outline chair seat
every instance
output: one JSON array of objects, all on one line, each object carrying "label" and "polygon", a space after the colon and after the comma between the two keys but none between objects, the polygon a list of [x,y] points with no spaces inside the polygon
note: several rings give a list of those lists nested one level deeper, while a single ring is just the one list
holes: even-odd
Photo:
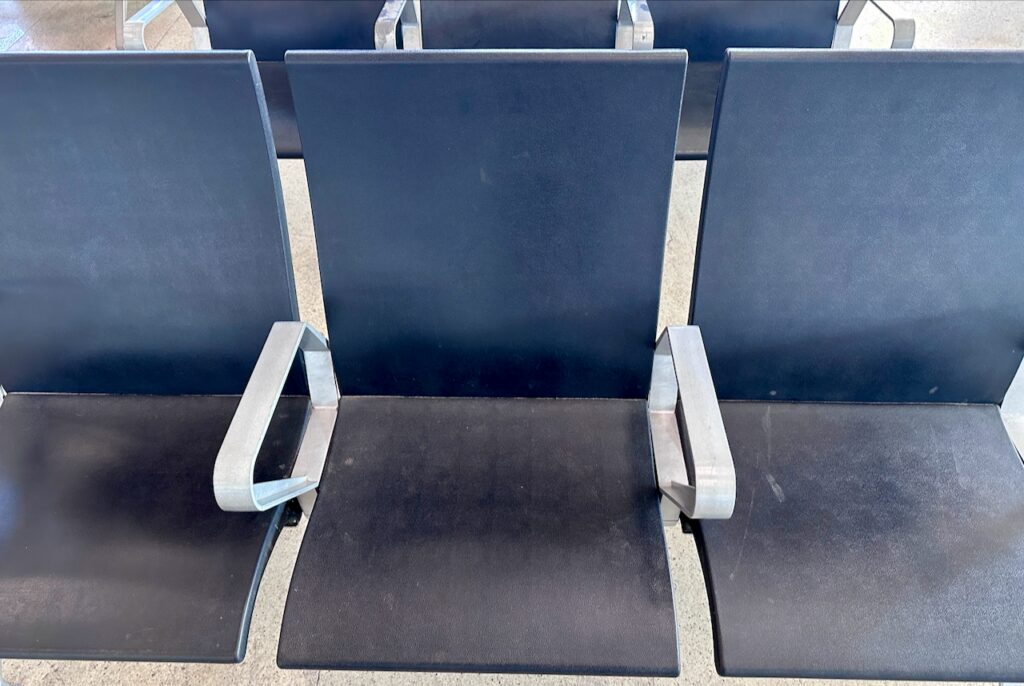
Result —
[{"label": "chair seat", "polygon": [[703,62],[693,61],[688,64],[684,94],[676,144],[676,160],[698,160],[707,159],[712,123],[723,63],[719,61]]},{"label": "chair seat", "polygon": [[[242,659],[257,586],[280,526],[282,507],[263,513],[226,513],[217,508],[211,483],[215,458],[238,402],[238,396],[149,396],[13,394],[4,399],[0,414],[0,657],[39,659],[164,660],[199,662],[234,662]],[[257,478],[278,478],[290,470],[279,456],[294,456],[306,417],[308,399],[294,397],[282,399],[266,442]]]},{"label": "chair seat", "polygon": [[737,505],[731,521],[702,521],[695,527],[711,593],[718,666],[721,674],[801,677],[1024,681],[1024,465],[1009,440],[995,405],[884,405],[724,402],[721,407],[737,470]]},{"label": "chair seat", "polygon": [[295,566],[277,658],[281,667],[671,675],[679,673],[672,596],[644,400],[566,400],[443,398],[345,397],[341,402],[338,426],[317,501]]}]

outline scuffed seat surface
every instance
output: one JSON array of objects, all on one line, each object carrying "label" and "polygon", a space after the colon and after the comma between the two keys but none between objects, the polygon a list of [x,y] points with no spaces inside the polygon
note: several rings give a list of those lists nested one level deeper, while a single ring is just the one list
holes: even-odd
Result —
[{"label": "scuffed seat surface", "polygon": [[561,400],[350,397],[342,399],[338,426],[319,497],[298,558],[287,603],[278,660],[285,667],[620,674],[676,674],[678,667],[671,588],[643,400]]},{"label": "scuffed seat surface", "polygon": [[1024,675],[1024,466],[1009,440],[995,405],[874,405],[723,402],[722,410],[736,466],[738,493],[732,520],[699,522],[696,530],[710,588],[720,672],[729,676],[756,675],[1020,681]]},{"label": "scuffed seat surface", "polygon": [[[239,661],[244,655],[248,622],[258,583],[280,524],[281,508],[258,514],[222,512],[215,502],[212,485],[213,462],[239,400],[237,396],[139,396],[11,394],[0,410],[0,657],[123,660]],[[307,411],[307,398],[283,398],[263,448],[278,456],[294,456]],[[260,459],[257,478],[277,478],[286,474],[291,465]]]}]

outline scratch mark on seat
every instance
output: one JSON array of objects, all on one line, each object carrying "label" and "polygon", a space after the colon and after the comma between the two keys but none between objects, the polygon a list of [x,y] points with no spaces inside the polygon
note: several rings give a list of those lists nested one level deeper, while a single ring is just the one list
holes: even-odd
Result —
[{"label": "scratch mark on seat", "polygon": [[785,495],[783,490],[775,478],[770,472],[765,477],[775,496],[779,503],[783,503],[785,500]]},{"label": "scratch mark on seat", "polygon": [[743,558],[746,542],[748,537],[749,531],[757,488],[756,482],[753,488],[751,494],[744,530],[739,549],[739,554],[729,575],[730,581],[734,580],[735,575],[739,568]]}]

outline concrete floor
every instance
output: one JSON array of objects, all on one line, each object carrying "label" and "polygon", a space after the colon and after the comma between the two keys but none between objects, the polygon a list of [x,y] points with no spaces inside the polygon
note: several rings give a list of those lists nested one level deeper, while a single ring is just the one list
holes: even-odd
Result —
[{"label": "concrete floor", "polygon": [[[527,684],[572,685],[670,683],[666,680],[405,673],[285,671],[275,667],[276,645],[289,579],[305,526],[284,531],[275,549],[261,587],[252,624],[247,657],[241,665],[213,665],[31,661],[4,661],[4,677],[21,686],[44,684],[251,684],[431,684],[450,686],[465,684]],[[112,0],[5,1],[0,1],[0,51],[43,50],[105,50],[114,48]],[[917,20],[917,48],[1024,48],[1024,2],[889,2],[885,5]],[[721,679],[714,671],[708,602],[693,540],[675,528],[667,532],[679,628],[682,675],[674,684],[763,684],[788,683],[783,680]],[[703,162],[676,163],[662,296],[661,325],[685,323],[704,173]],[[302,161],[280,162],[303,318],[325,331],[311,214]],[[192,47],[188,24],[173,6],[149,27],[146,42],[156,50],[186,50]],[[855,36],[854,47],[884,47],[888,39],[886,23],[870,5]],[[808,680],[805,684],[836,684]],[[132,10],[143,3],[135,1]]]}]

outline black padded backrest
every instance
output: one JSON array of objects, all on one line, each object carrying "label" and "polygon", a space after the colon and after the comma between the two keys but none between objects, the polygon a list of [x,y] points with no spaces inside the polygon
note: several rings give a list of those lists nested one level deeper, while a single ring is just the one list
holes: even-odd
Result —
[{"label": "black padded backrest", "polygon": [[730,50],[718,106],[707,175],[691,321],[701,326],[717,390],[722,398],[878,402],[1001,402],[1024,353],[1024,139],[1020,133],[1024,106],[1024,53],[890,51],[866,52]]},{"label": "black padded backrest", "polygon": [[647,0],[655,27],[655,48],[686,48],[692,61],[721,61],[729,47],[822,48],[830,47],[837,20],[840,0]]},{"label": "black padded backrest", "polygon": [[276,164],[253,58],[248,53],[37,53],[0,55],[0,93],[8,94],[0,110],[0,383],[11,391],[177,394],[182,393],[241,393],[273,322],[297,317]]},{"label": "black padded backrest", "polygon": [[385,0],[231,0],[207,0],[204,4],[211,43],[214,49],[252,49],[259,61],[282,61],[288,49],[331,49],[374,49],[374,26]]},{"label": "black padded backrest", "polygon": [[617,0],[425,0],[421,6],[424,48],[431,49],[584,49],[614,48],[617,19]]},{"label": "black padded backrest", "polygon": [[641,397],[647,393],[656,323],[676,127],[685,70],[685,52],[632,52],[608,50],[588,52],[440,51],[373,53],[288,53],[287,60],[304,145],[328,323],[339,380],[345,392],[359,395]]}]

